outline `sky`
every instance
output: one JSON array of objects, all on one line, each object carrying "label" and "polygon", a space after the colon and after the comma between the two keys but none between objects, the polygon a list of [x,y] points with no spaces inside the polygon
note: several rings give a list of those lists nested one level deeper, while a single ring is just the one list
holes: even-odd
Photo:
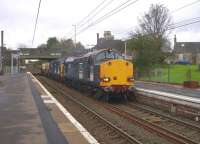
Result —
[{"label": "sky", "polygon": [[[135,29],[138,25],[138,19],[147,12],[151,4],[162,4],[169,9],[169,13],[172,18],[173,22],[176,23],[190,18],[199,17],[200,11],[200,1],[190,6],[184,8],[180,10],[176,11],[178,8],[196,1],[194,0],[140,0],[112,16],[106,19],[98,24],[93,26],[81,33],[79,33],[84,27],[78,26],[79,22],[84,18],[94,9],[101,9],[101,7],[96,8],[104,0],[42,0],[40,10],[37,27],[35,38],[33,45],[32,44],[33,35],[34,27],[37,11],[39,0],[1,0],[0,5],[0,30],[4,30],[4,42],[7,48],[16,49],[24,44],[28,47],[37,47],[39,44],[46,43],[48,37],[56,37],[60,39],[63,38],[72,38],[74,41],[74,26],[72,25],[77,25],[77,35],[76,39],[81,42],[84,46],[89,47],[96,44],[96,33],[100,33],[100,37],[103,37],[103,32],[110,30],[116,39],[126,39],[129,35],[129,33]],[[172,42],[175,33],[178,41],[200,41],[200,22],[195,24],[191,25],[171,31],[169,38]],[[128,0],[107,0],[102,6],[106,5],[107,6],[92,19],[87,20],[85,24],[86,27],[105,14]],[[131,2],[135,0],[130,0]]]}]

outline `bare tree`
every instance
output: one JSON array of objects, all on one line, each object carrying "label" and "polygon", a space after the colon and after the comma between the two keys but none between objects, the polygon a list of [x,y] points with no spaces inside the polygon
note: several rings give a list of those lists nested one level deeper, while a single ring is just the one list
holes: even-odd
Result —
[{"label": "bare tree", "polygon": [[156,38],[159,38],[166,39],[169,33],[170,33],[169,28],[173,23],[172,24],[172,19],[167,8],[162,5],[157,4],[153,5],[153,3],[150,7],[149,11],[142,16],[139,20],[139,26],[138,32],[144,35],[150,35]]},{"label": "bare tree", "polygon": [[169,10],[165,7],[162,5],[156,4],[154,5],[152,4],[149,9],[149,11],[142,16],[139,20],[139,26],[135,33],[132,33],[131,39],[128,42],[128,48],[133,50],[135,55],[134,60],[135,63],[137,67],[140,71],[143,71],[150,72],[150,70],[155,68],[159,65],[163,64],[165,59],[169,56],[169,53],[165,53],[170,50],[170,44],[168,38],[169,31],[168,30],[169,28],[172,24],[172,18],[170,17]]}]

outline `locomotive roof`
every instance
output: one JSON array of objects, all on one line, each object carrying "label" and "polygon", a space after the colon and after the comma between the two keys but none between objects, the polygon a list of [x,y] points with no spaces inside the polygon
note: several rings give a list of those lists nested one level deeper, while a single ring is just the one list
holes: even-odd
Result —
[{"label": "locomotive roof", "polygon": [[[101,52],[109,50],[107,49],[101,49],[99,50],[95,50],[91,52],[89,52],[85,54],[82,56],[77,57],[71,56],[65,57],[55,60],[51,61],[51,63],[61,63],[68,62],[72,62],[77,59],[84,58],[86,58],[92,55],[95,55]],[[110,49],[111,50],[111,51],[115,51],[116,52],[115,50]]]},{"label": "locomotive roof", "polygon": [[65,60],[65,62],[70,62],[74,61],[74,59],[78,58],[76,57],[67,57]]},{"label": "locomotive roof", "polygon": [[116,52],[115,50],[111,49],[99,49],[101,50],[97,50],[87,53],[81,57],[79,58],[85,57],[89,57],[91,55],[95,55],[103,51],[107,51],[108,50]]},{"label": "locomotive roof", "polygon": [[62,57],[64,58],[60,58],[52,61],[49,63],[61,63],[59,64],[63,63],[64,63],[64,62],[66,58],[67,57]]}]

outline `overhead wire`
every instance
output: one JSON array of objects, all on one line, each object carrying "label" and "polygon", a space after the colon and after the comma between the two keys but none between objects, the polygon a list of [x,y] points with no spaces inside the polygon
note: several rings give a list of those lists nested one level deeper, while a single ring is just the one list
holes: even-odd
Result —
[{"label": "overhead wire", "polygon": [[[124,3],[116,8],[112,10],[108,13],[103,16],[97,20],[94,24],[97,24],[104,20],[117,13],[131,5],[137,2],[139,0],[136,0],[128,4],[126,4],[132,0],[128,0],[128,1]],[[125,7],[122,7],[123,6]]]},{"label": "overhead wire", "polygon": [[[111,4],[114,0],[109,0],[111,1],[105,0],[102,1],[102,2],[98,4],[95,8],[90,11],[87,16],[86,16],[76,24],[75,24],[77,28],[81,28],[82,27],[86,24],[91,20],[102,11]],[[73,35],[72,30],[73,32],[73,28],[70,32],[68,32],[71,37]],[[107,3],[105,2],[108,1]]]},{"label": "overhead wire", "polygon": [[194,18],[190,18],[188,19],[182,20],[171,25],[170,26],[181,24],[192,20],[196,20],[200,19],[200,17],[192,17]]},{"label": "overhead wire", "polygon": [[102,2],[98,4],[95,8],[91,10],[87,16],[86,16],[76,24],[78,26],[79,25],[89,18],[94,12],[98,10],[98,8],[102,6],[107,0],[103,0]]},{"label": "overhead wire", "polygon": [[37,26],[38,20],[40,10],[41,0],[39,0],[39,4],[37,9],[37,13],[35,22],[33,35],[32,42],[32,47],[34,42]]},{"label": "overhead wire", "polygon": [[86,22],[85,20],[85,23],[84,23],[80,25],[79,24],[79,28],[85,25],[86,24],[96,16],[107,7],[115,0],[109,0],[111,1],[107,1],[109,2],[107,3],[100,9],[93,14],[92,17],[88,18]]},{"label": "overhead wire", "polygon": [[[99,18],[95,21],[91,23],[91,24],[84,28],[80,31],[77,33],[79,34],[83,32],[89,28],[101,22],[117,13],[121,11],[129,6],[130,6],[140,0],[136,0],[132,2],[131,1],[133,0],[127,0],[127,1],[119,5],[115,8],[110,11],[101,17]],[[132,3],[129,3],[130,2]]]},{"label": "overhead wire", "polygon": [[[132,2],[131,1],[133,0],[127,0],[127,1],[119,5],[115,8],[110,11],[104,15],[97,19],[93,22],[91,23],[86,27],[80,30],[77,34],[77,35],[80,34],[91,27],[98,24],[99,23],[103,21],[108,18],[124,9],[133,4],[137,2],[139,0],[136,0]],[[185,8],[195,4],[199,2],[200,2],[200,0],[196,0],[198,1],[195,1],[191,3],[185,5],[172,11],[171,13],[174,13]],[[184,24],[180,26],[177,26],[177,28],[180,27],[186,26],[197,22],[192,22],[188,24]],[[197,19],[198,17],[196,18],[191,18],[193,19]],[[182,22],[179,22],[175,24],[181,23]],[[172,29],[176,28],[174,26],[174,28],[170,28]],[[186,21],[188,20],[183,20]],[[129,3],[130,2],[132,3]]]},{"label": "overhead wire", "polygon": [[195,4],[199,2],[200,2],[200,0],[196,0],[198,1],[195,1],[191,3],[185,5],[176,9],[170,12],[173,13],[174,13],[185,8]]},{"label": "overhead wire", "polygon": [[190,25],[195,24],[200,22],[200,18],[199,20],[197,20],[193,22],[188,23],[177,26],[169,28],[166,30],[170,30],[178,28],[183,27]]},{"label": "overhead wire", "polygon": [[[195,1],[193,2],[180,7],[172,11],[171,13],[174,13],[178,11],[188,7],[197,3],[200,2],[200,0]],[[185,22],[192,20],[198,20],[200,17],[195,17],[193,18],[192,18],[180,21],[173,24],[170,26],[174,26],[179,24]],[[120,33],[118,34],[123,34],[129,32],[127,31],[125,32]],[[128,29],[129,30],[137,27],[135,26]],[[183,24],[181,25],[186,25],[184,24]],[[186,26],[188,25],[187,23]],[[192,21],[191,23],[193,23]]]},{"label": "overhead wire", "polygon": [[[125,4],[126,4],[130,1],[132,0],[129,0],[127,1],[121,5],[114,9],[109,12],[95,21],[95,22],[92,23],[88,26],[79,32],[80,33],[86,30],[92,26],[96,25],[97,24],[111,16],[115,14],[116,13],[117,13],[123,9],[131,5],[136,2],[137,2],[137,0],[131,3],[120,9],[119,8]],[[196,0],[198,1],[195,1],[191,3],[185,5],[179,8],[172,11],[171,13],[173,13],[183,9],[190,6],[195,4],[199,2],[200,2],[200,0]],[[116,10],[118,11],[115,11]]]}]

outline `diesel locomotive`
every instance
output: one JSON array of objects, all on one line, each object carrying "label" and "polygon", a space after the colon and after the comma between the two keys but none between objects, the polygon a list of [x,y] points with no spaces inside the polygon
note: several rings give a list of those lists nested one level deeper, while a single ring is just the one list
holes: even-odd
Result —
[{"label": "diesel locomotive", "polygon": [[93,92],[94,96],[98,99],[103,99],[108,102],[111,98],[119,97],[117,98],[123,98],[127,99],[128,93],[133,92],[134,84],[134,73],[133,64],[126,60],[124,60],[120,53],[114,50],[108,49],[102,49],[100,50],[96,50],[79,57],[67,57],[52,61],[49,63],[43,63],[41,69],[42,74],[60,81],[79,89],[82,89]]}]

